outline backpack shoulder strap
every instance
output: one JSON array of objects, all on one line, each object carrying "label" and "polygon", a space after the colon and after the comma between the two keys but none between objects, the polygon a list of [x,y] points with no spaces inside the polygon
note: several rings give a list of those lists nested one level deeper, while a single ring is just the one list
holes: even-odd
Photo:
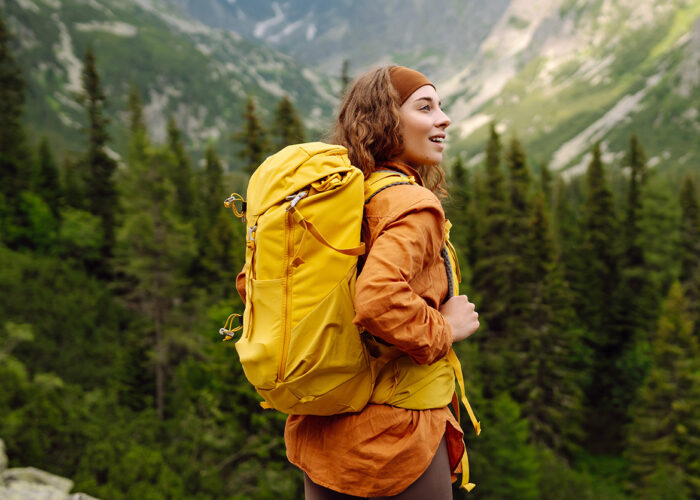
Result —
[{"label": "backpack shoulder strap", "polygon": [[391,170],[379,170],[374,172],[365,180],[364,187],[364,191],[365,205],[377,194],[381,191],[391,186],[402,184],[416,184],[415,178],[399,172]]}]

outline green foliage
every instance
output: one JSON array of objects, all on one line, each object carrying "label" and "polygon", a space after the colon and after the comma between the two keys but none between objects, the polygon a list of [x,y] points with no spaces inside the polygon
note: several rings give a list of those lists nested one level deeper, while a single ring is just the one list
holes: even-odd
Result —
[{"label": "green foliage", "polygon": [[281,149],[288,145],[305,142],[305,135],[303,125],[298,113],[289,97],[286,95],[280,99],[276,109],[273,130],[277,138],[277,142],[276,146]]},{"label": "green foliage", "polygon": [[527,421],[522,419],[519,407],[507,394],[502,394],[488,402],[488,411],[481,418],[484,422],[489,421],[488,432],[485,428],[475,445],[475,452],[470,455],[471,463],[471,479],[478,485],[471,493],[475,498],[522,499],[536,499],[541,497],[538,488],[538,464],[536,460],[536,449],[528,443],[529,435]]},{"label": "green foliage", "polygon": [[627,498],[613,482],[600,475],[596,476],[588,471],[574,468],[564,460],[558,457],[547,449],[538,449],[538,460],[540,465],[539,480],[538,484],[541,500],[568,500],[572,498],[584,500],[596,500],[600,499],[611,500],[623,500]]},{"label": "green foliage", "polygon": [[50,206],[38,195],[29,191],[23,191],[15,198],[14,205],[9,207],[9,214],[0,217],[3,228],[2,235],[4,240],[15,247],[24,247],[45,252],[49,251],[55,243],[58,223]]},{"label": "green foliage", "polygon": [[171,179],[175,187],[177,209],[181,217],[185,220],[191,219],[195,215],[196,201],[195,193],[194,176],[188,155],[185,150],[183,139],[172,114],[168,121],[167,131],[168,139],[168,147],[175,157],[175,163],[171,175]]},{"label": "green foliage", "polygon": [[175,198],[175,190],[170,180],[170,174],[176,160],[171,152],[164,148],[150,146],[141,123],[138,99],[134,96],[132,100],[132,119],[133,135],[129,162],[120,180],[121,199],[124,213],[124,220],[117,234],[117,268],[124,278],[124,299],[140,310],[149,323],[144,329],[144,334],[152,340],[152,354],[156,377],[156,405],[159,415],[163,417],[165,409],[166,372],[173,357],[172,352],[182,347],[188,348],[181,338],[182,332],[177,328],[179,308],[174,304],[184,293],[185,275],[195,254],[195,240],[192,226],[179,218]]},{"label": "green foliage", "polygon": [[25,84],[21,71],[10,50],[11,35],[5,22],[4,15],[0,10],[0,192],[10,204],[19,196],[21,191],[29,188],[31,165],[27,148],[24,128],[22,122],[22,116],[24,104]]},{"label": "green foliage", "polygon": [[[641,193],[646,182],[646,160],[642,147],[635,135],[630,138],[630,147],[624,163],[629,171],[621,253],[619,261],[619,280],[614,295],[611,323],[605,349],[607,362],[613,365],[608,368],[611,380],[616,380],[616,388],[607,406],[609,415],[614,416],[610,423],[619,429],[627,422],[628,409],[648,368],[648,361],[641,346],[648,342],[654,321],[658,314],[659,297],[647,269],[644,249],[645,245],[640,228],[642,205]],[[620,450],[624,444],[618,437],[617,445]],[[619,430],[612,433],[618,435],[623,434]]]},{"label": "green foliage", "polygon": [[682,212],[681,225],[681,238],[682,254],[680,279],[685,291],[688,301],[688,309],[695,326],[696,338],[700,339],[700,209],[698,205],[698,199],[697,190],[693,177],[687,175],[683,181],[680,196],[680,203]]},{"label": "green foliage", "polygon": [[97,271],[101,273],[108,273],[109,265],[107,261],[112,255],[115,239],[115,213],[118,209],[117,191],[113,177],[117,166],[115,161],[107,154],[106,147],[109,137],[106,128],[109,121],[105,114],[105,103],[106,99],[96,67],[96,60],[92,48],[88,47],[85,53],[84,64],[82,75],[83,93],[81,98],[87,112],[88,120],[87,132],[88,138],[88,146],[83,168],[86,201],[89,211],[99,217],[102,223],[102,232],[103,236],[101,252],[102,260],[97,266]]},{"label": "green foliage", "polygon": [[243,146],[238,155],[243,161],[242,171],[252,174],[263,161],[268,151],[268,142],[267,133],[258,116],[256,100],[250,94],[247,99],[244,115],[244,124],[242,130],[233,137],[234,141],[238,142]]},{"label": "green foliage", "polygon": [[50,206],[53,214],[56,218],[60,216],[59,212],[63,202],[60,181],[60,174],[54,158],[51,152],[47,138],[43,137],[39,144],[37,161],[38,159],[38,163],[32,189],[41,198]]},{"label": "green foliage", "polygon": [[617,243],[618,226],[612,193],[608,186],[601,158],[600,145],[596,144],[593,149],[592,158],[586,173],[586,196],[581,223],[582,245],[580,250],[581,274],[576,275],[572,281],[576,299],[575,304],[579,319],[586,329],[586,341],[592,352],[591,381],[586,390],[586,406],[590,412],[586,420],[591,443],[604,449],[618,449],[621,444],[620,428],[617,419],[619,415],[607,417],[609,409],[614,406],[619,413],[613,393],[618,374],[617,364],[620,353],[615,348],[616,339],[611,337],[609,332],[613,319],[610,305],[615,303],[614,293],[619,274]]},{"label": "green foliage", "polygon": [[630,489],[640,498],[656,498],[660,486],[656,482],[663,478],[665,486],[675,488],[664,495],[676,494],[676,498],[699,498],[700,483],[700,345],[692,333],[692,323],[688,318],[681,285],[677,281],[671,288],[664,304],[657,331],[652,343],[652,367],[639,395],[639,399],[632,412],[633,420],[629,430],[629,443],[627,454],[630,461]]},{"label": "green foliage", "polygon": [[479,215],[483,220],[477,250],[478,257],[473,270],[473,286],[478,296],[477,305],[480,311],[480,319],[490,333],[479,341],[483,359],[481,369],[485,371],[485,395],[489,397],[503,390],[501,378],[496,375],[505,373],[507,365],[501,351],[507,331],[505,323],[510,293],[510,253],[508,237],[508,210],[505,194],[504,177],[500,164],[500,156],[501,146],[500,139],[492,123],[491,135],[486,147],[486,173],[483,202]]}]

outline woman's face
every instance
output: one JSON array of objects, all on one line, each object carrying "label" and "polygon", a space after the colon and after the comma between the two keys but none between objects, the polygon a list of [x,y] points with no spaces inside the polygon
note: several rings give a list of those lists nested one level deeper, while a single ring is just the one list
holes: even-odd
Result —
[{"label": "woman's face", "polygon": [[400,127],[404,144],[404,151],[396,158],[413,166],[424,165],[436,165],[441,162],[445,146],[444,141],[446,137],[445,130],[450,124],[449,117],[441,110],[438,96],[434,88],[430,85],[425,85],[416,90],[404,103],[399,109]]}]

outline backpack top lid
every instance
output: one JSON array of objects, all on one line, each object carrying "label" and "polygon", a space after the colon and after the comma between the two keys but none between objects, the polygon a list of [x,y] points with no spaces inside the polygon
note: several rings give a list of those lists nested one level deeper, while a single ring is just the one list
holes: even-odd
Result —
[{"label": "backpack top lid", "polygon": [[288,146],[266,159],[258,168],[251,177],[247,192],[247,213],[252,216],[262,214],[271,207],[280,203],[289,195],[296,193],[312,183],[335,173],[343,173],[355,168],[350,164],[346,147],[318,142],[312,142]]}]

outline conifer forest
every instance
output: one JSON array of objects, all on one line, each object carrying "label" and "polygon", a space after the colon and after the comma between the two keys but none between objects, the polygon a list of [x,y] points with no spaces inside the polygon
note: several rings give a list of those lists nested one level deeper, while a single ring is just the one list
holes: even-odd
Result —
[{"label": "conifer forest", "polygon": [[[0,16],[0,438],[5,442],[12,467],[36,467],[74,480],[76,490],[103,499],[303,499],[303,475],[286,461],[283,433],[285,415],[259,408],[259,397],[242,373],[233,342],[222,343],[218,331],[230,313],[244,310],[233,284],[244,259],[245,227],[222,203],[231,192],[245,193],[246,180],[266,156],[288,144],[320,139],[306,131],[291,99],[281,98],[271,119],[261,120],[250,94],[240,130],[224,140],[238,144],[238,155],[223,162],[213,141],[197,163],[186,148],[187,138],[171,115],[165,141],[154,141],[143,117],[142,97],[134,86],[128,96],[128,148],[117,162],[109,152],[114,126],[103,110],[108,99],[98,69],[100,54],[89,48],[83,56],[79,104],[85,113],[80,154],[56,155],[48,138],[29,135],[22,117],[27,98],[24,77],[10,46],[12,34]],[[455,489],[455,498],[515,500],[624,499],[700,500],[700,215],[698,166],[661,175],[647,165],[643,144],[632,134],[625,158],[605,163],[599,144],[591,144],[591,161],[580,175],[563,176],[534,161],[515,133],[499,134],[493,122],[480,165],[466,167],[453,150],[445,163],[450,196],[444,203],[461,263],[461,290],[477,305],[482,327],[456,348],[463,365],[468,395],[484,430],[477,439],[463,413],[462,418],[475,490],[469,494]]]}]

